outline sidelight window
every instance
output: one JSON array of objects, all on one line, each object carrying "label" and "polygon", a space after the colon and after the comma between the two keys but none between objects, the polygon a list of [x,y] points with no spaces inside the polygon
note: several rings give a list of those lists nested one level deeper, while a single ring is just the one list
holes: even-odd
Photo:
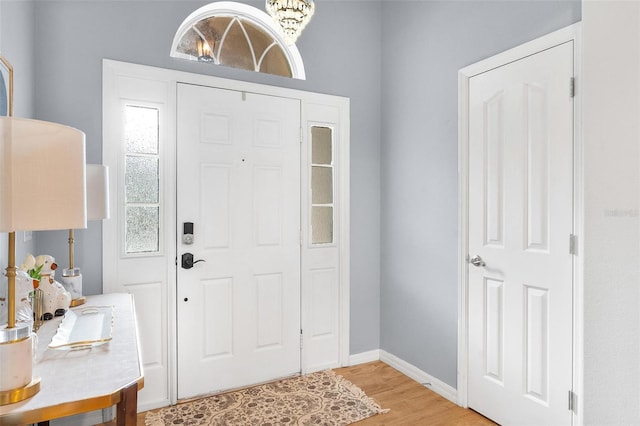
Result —
[{"label": "sidelight window", "polygon": [[328,127],[311,126],[311,229],[311,244],[329,244],[334,242],[334,172],[333,149],[333,130]]},{"label": "sidelight window", "polygon": [[125,194],[124,207],[125,221],[125,254],[146,254],[160,252],[160,224],[159,125],[159,112],[157,108],[135,105],[125,105],[124,110],[124,124],[125,162],[124,172]]}]

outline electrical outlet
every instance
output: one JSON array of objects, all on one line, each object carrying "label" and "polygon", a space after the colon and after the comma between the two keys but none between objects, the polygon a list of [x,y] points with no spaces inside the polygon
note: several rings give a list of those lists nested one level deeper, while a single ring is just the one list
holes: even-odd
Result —
[{"label": "electrical outlet", "polygon": [[24,231],[24,236],[23,241],[26,242],[30,241],[32,240],[32,236],[33,232],[31,231]]}]

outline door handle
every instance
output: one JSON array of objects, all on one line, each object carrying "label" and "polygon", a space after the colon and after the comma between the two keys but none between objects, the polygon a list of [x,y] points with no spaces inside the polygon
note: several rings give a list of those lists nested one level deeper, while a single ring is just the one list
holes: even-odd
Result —
[{"label": "door handle", "polygon": [[191,269],[194,265],[195,263],[207,261],[203,259],[195,260],[194,261],[194,257],[192,253],[184,253],[182,256],[181,260],[181,265],[183,269]]},{"label": "door handle", "polygon": [[469,263],[477,267],[483,267],[487,265],[479,255],[475,255],[475,256],[468,258],[468,263]]}]

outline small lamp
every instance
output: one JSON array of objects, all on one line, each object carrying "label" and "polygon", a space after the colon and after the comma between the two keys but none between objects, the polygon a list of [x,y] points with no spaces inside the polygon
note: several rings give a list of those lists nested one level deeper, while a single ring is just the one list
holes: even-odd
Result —
[{"label": "small lamp", "polygon": [[[94,164],[87,164],[86,169],[87,218],[87,220],[101,220],[109,218],[109,194],[108,179],[109,175],[107,166]],[[60,279],[65,286],[71,293],[73,299],[70,306],[77,306],[83,304],[86,300],[82,295],[82,276],[79,268],[74,266],[74,229],[69,229],[68,233],[69,255],[69,267],[64,269]]]},{"label": "small lamp", "polygon": [[[37,231],[86,227],[85,178],[85,135],[77,129],[49,122],[11,117],[0,117],[0,232],[8,232],[7,303],[7,324],[0,326],[0,405],[14,403],[31,397],[39,391],[41,379],[33,377],[33,348],[32,323],[15,321],[15,280],[16,276],[15,255],[15,232],[19,230]],[[59,192],[63,192],[65,196],[60,198]]]}]

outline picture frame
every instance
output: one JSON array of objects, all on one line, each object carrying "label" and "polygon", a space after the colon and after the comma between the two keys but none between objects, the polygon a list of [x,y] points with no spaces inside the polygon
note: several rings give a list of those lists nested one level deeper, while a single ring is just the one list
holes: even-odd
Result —
[{"label": "picture frame", "polygon": [[4,56],[0,55],[0,116],[13,116],[13,68],[9,61]]}]

